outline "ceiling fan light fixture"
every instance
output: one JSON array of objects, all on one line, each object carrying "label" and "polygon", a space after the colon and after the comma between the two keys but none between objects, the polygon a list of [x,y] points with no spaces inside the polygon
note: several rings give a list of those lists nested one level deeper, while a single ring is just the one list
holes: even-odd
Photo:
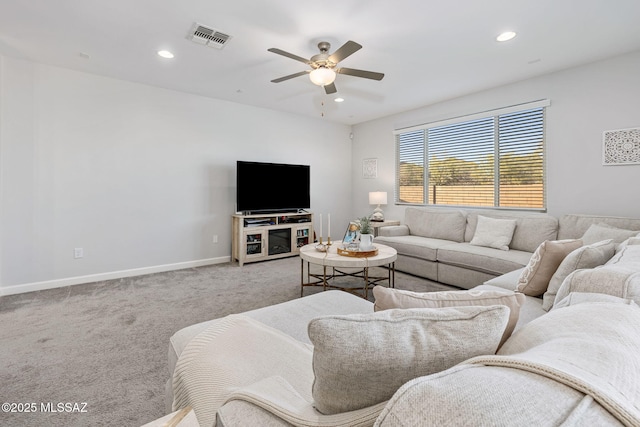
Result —
[{"label": "ceiling fan light fixture", "polygon": [[315,84],[319,86],[323,86],[328,85],[334,82],[336,77],[335,71],[329,68],[320,67],[313,70],[309,73],[310,80]]}]

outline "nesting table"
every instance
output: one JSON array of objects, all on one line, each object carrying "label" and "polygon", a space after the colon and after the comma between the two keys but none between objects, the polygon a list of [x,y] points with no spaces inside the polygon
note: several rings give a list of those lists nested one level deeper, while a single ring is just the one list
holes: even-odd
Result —
[{"label": "nesting table", "polygon": [[[356,294],[361,291],[364,298],[368,298],[368,290],[377,284],[385,284],[389,287],[395,287],[395,262],[397,258],[397,252],[394,248],[381,244],[373,244],[378,251],[377,255],[364,257],[355,257],[340,255],[337,250],[341,246],[341,242],[333,242],[326,252],[317,251],[316,244],[309,244],[300,248],[301,268],[301,297],[306,286],[322,286],[323,290],[332,289],[341,289]],[[333,279],[347,276],[362,279],[362,288],[341,286]],[[374,276],[370,275],[370,267],[386,267],[386,275]],[[322,273],[314,273],[310,272],[311,265],[321,266]]]}]

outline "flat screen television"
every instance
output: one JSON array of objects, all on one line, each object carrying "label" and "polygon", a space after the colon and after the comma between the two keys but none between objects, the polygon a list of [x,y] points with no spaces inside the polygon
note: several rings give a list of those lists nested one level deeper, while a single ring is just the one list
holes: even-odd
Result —
[{"label": "flat screen television", "polygon": [[236,175],[237,179],[236,195],[237,211],[245,213],[290,212],[295,212],[300,209],[310,209],[310,165],[268,163],[244,161],[237,161]]}]

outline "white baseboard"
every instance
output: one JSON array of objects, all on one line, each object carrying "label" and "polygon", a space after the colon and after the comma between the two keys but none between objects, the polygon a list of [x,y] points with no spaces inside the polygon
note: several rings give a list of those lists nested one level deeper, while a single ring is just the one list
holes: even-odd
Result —
[{"label": "white baseboard", "polygon": [[0,296],[10,295],[43,290],[75,285],[95,282],[163,272],[223,263],[230,262],[231,258],[229,255],[225,257],[214,258],[192,261],[140,268],[88,275],[38,282],[10,286],[4,287],[0,287]]}]

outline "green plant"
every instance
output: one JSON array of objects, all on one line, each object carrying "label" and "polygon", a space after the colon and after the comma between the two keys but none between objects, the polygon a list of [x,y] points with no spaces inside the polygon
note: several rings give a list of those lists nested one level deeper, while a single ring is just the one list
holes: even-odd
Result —
[{"label": "green plant", "polygon": [[368,217],[363,217],[359,219],[360,225],[360,233],[363,234],[373,234],[371,225],[370,220]]}]

